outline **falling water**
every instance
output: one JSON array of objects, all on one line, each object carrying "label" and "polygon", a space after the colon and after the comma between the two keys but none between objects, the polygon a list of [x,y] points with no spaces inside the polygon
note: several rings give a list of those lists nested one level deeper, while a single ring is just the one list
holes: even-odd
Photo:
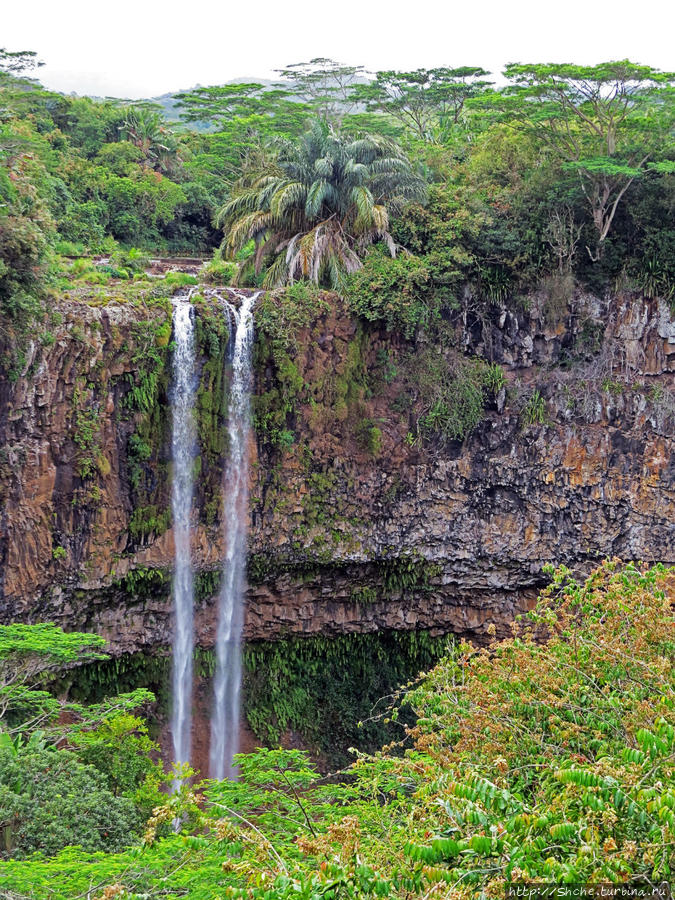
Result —
[{"label": "falling water", "polygon": [[174,762],[188,763],[190,758],[193,638],[193,612],[194,594],[190,547],[190,520],[193,491],[193,469],[196,438],[193,412],[197,383],[195,375],[194,319],[189,295],[174,301],[173,322],[175,348],[173,356],[173,381],[170,399],[172,412],[172,458],[173,462],[172,507],[175,550],[175,569],[173,585],[174,611],[175,617],[172,684],[173,691],[172,730]]},{"label": "falling water", "polygon": [[223,581],[219,597],[219,613],[216,644],[216,669],[214,683],[214,707],[211,728],[210,753],[210,776],[217,779],[235,776],[232,759],[238,748],[239,702],[241,671],[240,644],[243,619],[243,587],[246,552],[246,529],[248,514],[248,443],[250,427],[251,350],[253,331],[253,309],[258,293],[250,296],[242,296],[239,311],[229,308],[236,322],[228,421],[229,455],[225,479],[224,522],[226,549],[223,572]]}]

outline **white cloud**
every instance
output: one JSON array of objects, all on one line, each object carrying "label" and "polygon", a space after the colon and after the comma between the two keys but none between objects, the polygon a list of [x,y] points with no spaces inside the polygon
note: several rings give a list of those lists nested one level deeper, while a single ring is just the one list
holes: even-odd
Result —
[{"label": "white cloud", "polygon": [[201,84],[221,83],[238,76],[269,77],[274,69],[315,56],[328,56],[347,63],[363,64],[372,70],[387,68],[409,69],[424,66],[473,64],[497,71],[508,61],[567,61],[590,63],[626,57],[664,69],[673,67],[669,3],[652,0],[636,5],[625,0],[574,0],[549,5],[533,0],[489,0],[479,3],[426,0],[379,3],[367,0],[337,0],[331,4],[312,0],[256,0],[214,3],[204,0],[158,3],[124,0],[95,7],[90,0],[37,0],[3,11],[1,43],[9,49],[35,49],[45,62],[39,77],[51,89],[101,95],[144,97]]}]

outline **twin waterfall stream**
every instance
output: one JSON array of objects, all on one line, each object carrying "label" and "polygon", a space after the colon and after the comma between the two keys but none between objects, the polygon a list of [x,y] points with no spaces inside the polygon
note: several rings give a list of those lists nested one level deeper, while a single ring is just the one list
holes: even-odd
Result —
[{"label": "twin waterfall stream", "polygon": [[[223,529],[224,547],[222,582],[218,602],[218,619],[215,650],[216,664],[210,740],[209,775],[213,778],[235,777],[232,759],[238,748],[241,669],[240,647],[243,622],[243,594],[246,557],[246,532],[248,501],[248,445],[250,433],[251,349],[253,334],[253,308],[259,293],[234,295],[241,301],[238,309],[222,297],[223,312],[230,320],[231,375],[228,420],[229,454],[225,468]],[[172,384],[170,399],[172,415],[172,511],[175,549],[175,566],[173,584],[174,622],[171,725],[174,763],[190,763],[191,748],[194,630],[194,584],[190,545],[196,435],[194,411],[198,381],[196,364],[192,292],[175,299],[173,305],[173,332],[174,342]]]}]

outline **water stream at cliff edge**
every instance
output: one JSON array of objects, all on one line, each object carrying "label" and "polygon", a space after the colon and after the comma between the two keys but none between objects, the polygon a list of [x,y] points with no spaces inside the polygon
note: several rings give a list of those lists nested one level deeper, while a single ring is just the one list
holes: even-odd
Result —
[{"label": "water stream at cliff edge", "polygon": [[170,395],[172,418],[172,454],[173,468],[172,491],[172,509],[175,552],[175,564],[173,584],[174,628],[172,686],[173,705],[171,725],[174,762],[189,763],[191,747],[191,723],[194,627],[193,622],[194,590],[190,545],[190,523],[193,493],[193,474],[196,439],[194,409],[197,386],[195,370],[194,316],[189,294],[174,301],[173,312],[174,351],[173,356],[173,380]]},{"label": "water stream at cliff edge", "polygon": [[253,308],[259,292],[250,296],[240,295],[241,304],[238,310],[227,304],[236,324],[228,416],[229,456],[225,477],[224,516],[224,534],[226,546],[222,585],[219,598],[213,714],[211,724],[210,751],[210,774],[211,778],[237,777],[231,761],[238,748],[241,663],[240,649],[243,620],[243,596],[246,555],[246,536],[248,516],[248,447],[250,430],[251,350],[253,335]]}]

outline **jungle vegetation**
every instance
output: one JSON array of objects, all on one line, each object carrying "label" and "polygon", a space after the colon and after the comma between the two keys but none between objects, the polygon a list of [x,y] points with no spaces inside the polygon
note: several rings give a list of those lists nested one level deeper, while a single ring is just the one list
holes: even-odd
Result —
[{"label": "jungle vegetation", "polygon": [[[3,714],[0,750],[1,891],[12,900],[61,900],[190,896],[191,900],[224,898],[364,900],[368,898],[499,897],[510,882],[624,882],[646,889],[671,877],[675,858],[675,681],[673,677],[673,571],[606,562],[582,583],[560,568],[530,614],[514,624],[513,635],[482,650],[460,644],[428,672],[402,687],[378,715],[400,724],[399,738],[376,754],[355,753],[352,765],[329,777],[321,776],[303,751],[271,749],[239,756],[240,781],[187,783],[173,796],[158,794],[159,776],[143,724],[130,710],[142,697],[116,698],[94,708],[72,706],[73,724],[63,725],[40,696],[40,678],[50,664],[100,650],[92,635],[67,635],[39,625],[0,629],[3,695],[11,701]],[[416,719],[400,718],[403,706],[416,710]]]},{"label": "jungle vegetation", "polygon": [[277,85],[250,83],[197,88],[175,97],[179,120],[168,121],[158,105],[62,96],[44,89],[34,77],[39,63],[34,54],[3,50],[0,59],[0,306],[5,326],[19,327],[38,312],[50,283],[73,257],[114,254],[130,250],[230,257],[236,265],[226,272],[244,285],[277,285],[305,278],[349,292],[349,278],[356,277],[352,294],[371,284],[371,306],[363,311],[373,320],[385,314],[393,328],[402,324],[390,310],[403,305],[403,315],[418,320],[431,303],[433,317],[455,304],[467,283],[487,302],[511,302],[549,276],[571,276],[575,282],[598,292],[619,283],[671,298],[675,289],[673,211],[674,183],[674,75],[623,60],[590,66],[535,64],[507,66],[502,87],[481,66],[368,73],[321,58],[280,71]]},{"label": "jungle vegetation", "polygon": [[[675,305],[675,147],[673,140],[675,75],[624,60],[597,65],[515,64],[506,67],[502,83],[480,66],[366,73],[363,68],[320,58],[280,70],[277,84],[239,83],[196,88],[174,96],[171,120],[160,105],[62,96],[44,89],[34,77],[40,66],[34,53],[2,51],[0,58],[0,357],[13,378],[22,368],[23,348],[33,321],[43,319],[48,299],[79,285],[116,285],[142,280],[151,254],[188,254],[210,259],[203,278],[219,284],[290,289],[296,281],[334,289],[366,328],[384,330],[406,342],[393,365],[412,405],[410,440],[462,441],[481,421],[485,407],[495,403],[504,382],[489,360],[468,357],[451,332],[460,320],[480,330],[504,309],[522,313],[534,293],[545,295],[548,319],[563,318],[575,295],[633,290]],[[292,430],[279,410],[270,437],[292,443]]]},{"label": "jungle vegetation", "polygon": [[[675,295],[674,75],[623,60],[595,66],[518,64],[507,67],[503,86],[481,66],[373,73],[320,58],[282,70],[277,85],[250,83],[195,88],[176,97],[177,120],[153,105],[61,96],[40,86],[35,54],[0,50],[0,352],[20,345],[65,284],[136,285],[151,254],[189,254],[209,258],[208,279],[250,286],[285,287],[260,302],[260,329],[276,367],[276,387],[256,402],[256,424],[275,448],[292,446],[292,406],[304,390],[289,346],[325,299],[315,288],[335,287],[360,324],[330,408],[340,416],[358,418],[366,381],[358,336],[371,326],[387,330],[401,340],[401,359],[381,358],[377,375],[386,384],[398,377],[420,401],[417,429],[462,441],[503,387],[502,370],[446,341],[448,319],[468,302],[477,317],[512,306],[543,285],[567,298],[578,288],[600,293],[625,288],[672,302]],[[513,637],[482,650],[462,644],[401,691],[364,726],[372,735],[380,718],[399,735],[378,753],[353,752],[354,764],[326,778],[303,751],[268,748],[240,758],[240,782],[190,783],[172,796],[143,716],[153,697],[144,689],[87,704],[69,699],[63,684],[75,666],[100,660],[106,648],[92,635],[65,634],[50,625],[0,627],[0,895],[11,900],[175,896],[206,898],[368,898],[497,897],[511,881],[625,881],[644,886],[670,879],[675,855],[673,572],[607,562],[582,584],[560,569],[528,618],[514,624]],[[311,658],[292,697],[274,695],[276,723],[263,702],[253,710],[275,740],[282,722],[295,722],[318,662]],[[147,412],[171,334],[166,328],[140,362],[148,378],[128,400]],[[84,416],[78,424],[81,475],[96,463],[92,422]],[[361,422],[363,450],[378,455],[382,434],[374,421]],[[152,450],[144,432],[131,443],[132,479]],[[543,424],[546,404],[536,390],[524,412],[525,425]],[[262,681],[283,669],[279,660],[261,658],[250,669]],[[134,523],[140,537],[159,528],[154,505]],[[351,654],[341,648],[331,665],[347,665]]]}]

